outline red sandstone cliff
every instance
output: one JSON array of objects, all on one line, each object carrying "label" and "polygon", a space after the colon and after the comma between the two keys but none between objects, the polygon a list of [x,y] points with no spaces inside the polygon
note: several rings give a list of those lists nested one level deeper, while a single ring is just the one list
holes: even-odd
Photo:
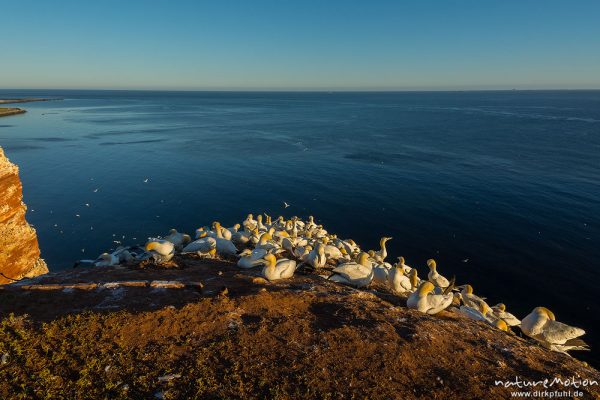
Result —
[{"label": "red sandstone cliff", "polygon": [[22,201],[22,187],[18,172],[18,167],[10,162],[5,156],[0,146],[0,280],[0,284],[9,283],[24,277],[33,277],[49,272],[45,263],[41,258],[35,229],[30,226],[25,219],[26,206]]}]

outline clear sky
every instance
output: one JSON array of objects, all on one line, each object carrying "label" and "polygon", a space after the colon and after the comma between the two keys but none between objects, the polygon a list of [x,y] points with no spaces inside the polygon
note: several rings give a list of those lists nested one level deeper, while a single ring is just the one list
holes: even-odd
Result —
[{"label": "clear sky", "polygon": [[600,88],[600,0],[447,0],[379,1],[375,0],[219,1],[104,0],[100,1],[29,0],[0,0],[0,88],[97,88],[116,89],[343,90],[566,88]]}]

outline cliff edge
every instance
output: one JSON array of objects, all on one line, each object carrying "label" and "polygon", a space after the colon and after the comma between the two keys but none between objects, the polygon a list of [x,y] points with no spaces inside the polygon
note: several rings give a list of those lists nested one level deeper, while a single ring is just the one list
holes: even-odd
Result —
[{"label": "cliff edge", "polygon": [[2,148],[0,146],[0,249],[0,284],[10,283],[26,277],[33,277],[47,273],[48,269],[45,263],[41,258],[35,229],[28,224],[25,218],[26,206],[22,200],[22,186],[18,172],[18,167],[10,162],[6,157]]}]

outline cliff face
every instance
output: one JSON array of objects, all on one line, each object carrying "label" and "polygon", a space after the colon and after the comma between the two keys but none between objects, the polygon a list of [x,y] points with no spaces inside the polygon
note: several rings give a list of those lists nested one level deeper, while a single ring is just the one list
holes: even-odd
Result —
[{"label": "cliff face", "polygon": [[49,272],[45,263],[41,258],[35,229],[30,226],[25,219],[26,206],[22,201],[22,187],[18,172],[18,167],[10,162],[5,156],[0,146],[0,273],[0,284],[6,284],[25,277],[33,277]]}]

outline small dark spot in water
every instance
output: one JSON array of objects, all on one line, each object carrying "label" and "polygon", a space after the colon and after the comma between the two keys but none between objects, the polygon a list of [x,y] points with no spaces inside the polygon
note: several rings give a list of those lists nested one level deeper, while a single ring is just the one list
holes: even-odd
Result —
[{"label": "small dark spot in water", "polygon": [[14,127],[14,125],[0,125],[0,128],[5,128]]}]

